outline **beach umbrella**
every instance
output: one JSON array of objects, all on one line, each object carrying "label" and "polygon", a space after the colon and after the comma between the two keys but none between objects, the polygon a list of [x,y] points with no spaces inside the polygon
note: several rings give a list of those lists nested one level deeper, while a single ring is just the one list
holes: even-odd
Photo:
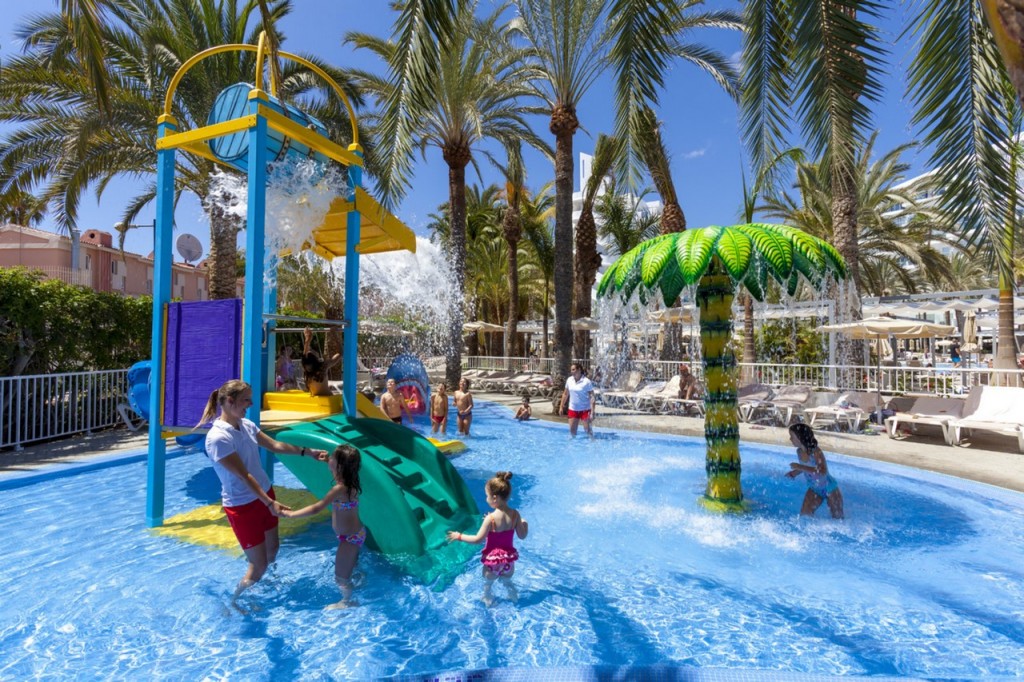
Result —
[{"label": "beach umbrella", "polygon": [[792,296],[802,281],[819,290],[828,278],[845,279],[846,266],[841,255],[828,243],[789,226],[749,223],[729,227],[711,226],[658,236],[633,247],[608,268],[598,284],[598,297],[620,296],[625,302],[637,291],[642,304],[659,293],[666,306],[672,306],[685,287],[696,285],[695,301],[698,306],[705,382],[705,427],[707,486],[702,502],[712,509],[743,510],[736,391],[739,376],[738,367],[730,345],[733,330],[732,303],[737,289],[744,289],[756,300],[763,302],[770,277]]},{"label": "beach umbrella", "polygon": [[[880,316],[851,322],[819,326],[816,331],[839,333],[854,339],[869,340],[887,339],[891,336],[898,338],[927,338],[953,335],[957,330],[951,325],[939,324],[915,319],[911,320]],[[881,404],[881,384],[879,380],[876,387],[878,392],[879,404]],[[877,357],[878,363],[876,369],[880,370],[880,353]],[[881,412],[879,408],[877,420],[881,423]]]},{"label": "beach umbrella", "polygon": [[659,309],[648,314],[648,320],[664,324],[681,323],[692,323],[694,320],[694,308],[689,306]]},{"label": "beach umbrella", "polygon": [[503,326],[483,321],[472,321],[464,323],[463,328],[464,332],[473,332],[492,333],[505,331]]}]

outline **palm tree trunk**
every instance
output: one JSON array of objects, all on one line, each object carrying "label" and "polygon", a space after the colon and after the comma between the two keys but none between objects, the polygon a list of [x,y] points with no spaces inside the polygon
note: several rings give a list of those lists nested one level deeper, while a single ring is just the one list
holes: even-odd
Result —
[{"label": "palm tree trunk", "polygon": [[[855,171],[851,164],[834,158],[832,176],[832,221],[835,246],[845,260],[848,272],[845,286],[836,285],[834,290],[842,295],[835,296],[837,316],[842,323],[861,319],[860,280],[858,257],[859,249],[857,238],[858,232],[857,218],[858,206]],[[841,361],[854,363],[867,362],[865,354],[866,346],[862,342],[850,339],[844,335],[840,335],[836,342]]]},{"label": "palm tree trunk", "polygon": [[[744,320],[743,318],[744,332],[743,362],[752,365],[757,362],[754,334],[753,297],[744,292],[742,295],[743,300]],[[743,375],[741,379],[744,385],[755,383],[756,379],[756,368],[751,366],[744,369]]]},{"label": "palm tree trunk", "polygon": [[661,233],[665,234],[681,232],[686,230],[687,224],[684,212],[678,202],[674,201],[665,201],[663,197],[664,206],[661,217]]},{"label": "palm tree trunk", "polygon": [[449,313],[449,325],[448,344],[445,350],[446,362],[446,382],[449,387],[458,387],[461,376],[461,358],[463,335],[466,270],[466,222],[465,167],[469,160],[468,150],[452,150],[444,149],[444,155],[449,166],[449,199],[451,226],[450,245],[450,259],[452,271],[455,281],[455,289]]},{"label": "palm tree trunk", "polygon": [[237,218],[227,213],[222,207],[224,203],[214,200],[209,203],[209,212],[211,235],[211,243],[209,259],[210,297],[215,300],[233,298],[237,297],[236,284],[238,278],[236,264],[237,254],[237,237],[238,231]]},{"label": "palm tree trunk", "polygon": [[1024,107],[1024,0],[981,0],[989,24],[1001,53],[1010,80],[1017,92],[1020,102]]},{"label": "palm tree trunk", "polygon": [[696,301],[700,311],[700,330],[703,352],[706,415],[705,423],[707,487],[703,502],[712,508],[730,510],[741,510],[743,498],[740,477],[739,433],[737,407],[737,367],[735,357],[729,347],[733,326],[731,309],[735,291],[734,283],[718,257],[714,256],[706,272],[699,280],[696,293]]},{"label": "palm tree trunk", "polygon": [[[585,209],[577,222],[576,233],[576,244],[574,274],[574,317],[589,317],[592,313],[592,293],[597,271],[601,264],[601,257],[597,252],[596,226],[592,212]],[[575,335],[575,357],[586,359],[589,355],[590,343],[590,331],[577,331]]]},{"label": "palm tree trunk", "polygon": [[569,371],[573,347],[571,323],[573,311],[573,244],[572,203],[574,163],[573,158],[573,136],[579,124],[574,108],[564,105],[558,105],[553,109],[549,128],[556,138],[555,169],[555,186],[556,196],[554,254],[555,323],[555,362],[552,375],[555,393],[559,398]]},{"label": "palm tree trunk", "polygon": [[542,335],[542,341],[541,358],[548,359],[549,337],[549,321],[550,299],[550,282],[545,279],[544,288],[544,297],[542,323],[543,334]]},{"label": "palm tree trunk", "polygon": [[509,302],[508,315],[505,336],[505,357],[517,357],[517,326],[519,314],[519,284],[518,261],[518,241],[509,240],[508,244],[509,252],[508,274]]}]

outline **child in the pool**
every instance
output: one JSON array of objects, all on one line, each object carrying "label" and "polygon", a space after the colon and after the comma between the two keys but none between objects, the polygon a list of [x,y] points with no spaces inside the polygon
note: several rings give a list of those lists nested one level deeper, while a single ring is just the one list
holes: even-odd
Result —
[{"label": "child in the pool", "polygon": [[515,415],[515,419],[521,421],[528,421],[532,416],[532,409],[530,405],[529,397],[523,396],[522,402]]},{"label": "child in the pool", "polygon": [[445,436],[447,432],[447,421],[449,406],[449,402],[446,383],[442,381],[438,384],[436,392],[431,397],[431,433],[436,435],[439,431]]},{"label": "child in the pool", "polygon": [[518,600],[518,593],[511,581],[515,571],[515,563],[518,559],[518,553],[513,544],[513,534],[517,535],[521,539],[525,539],[528,533],[528,522],[523,519],[518,511],[507,506],[512,490],[510,482],[512,476],[511,472],[503,471],[498,473],[485,484],[486,501],[494,510],[486,516],[480,528],[475,535],[469,536],[450,530],[447,535],[448,541],[456,540],[472,544],[478,544],[486,538],[486,543],[481,556],[485,585],[482,599],[489,608],[493,603],[492,587],[495,580],[500,579],[505,587],[510,600],[514,601]]},{"label": "child in the pool", "polygon": [[823,502],[827,501],[832,517],[836,519],[844,519],[843,498],[836,481],[829,473],[827,463],[810,426],[803,423],[795,423],[789,429],[791,441],[797,448],[798,462],[790,463],[790,471],[785,475],[791,478],[804,474],[808,488],[803,501],[800,515],[812,516]]},{"label": "child in the pool", "polygon": [[361,490],[359,475],[361,460],[360,451],[349,445],[338,445],[327,461],[336,483],[321,500],[301,509],[293,511],[282,511],[280,515],[293,518],[314,515],[330,505],[332,509],[332,525],[339,542],[336,553],[335,578],[343,599],[337,603],[330,605],[327,609],[343,609],[356,604],[352,599],[353,585],[352,576],[360,550],[366,538],[366,531],[359,517],[358,507]]}]

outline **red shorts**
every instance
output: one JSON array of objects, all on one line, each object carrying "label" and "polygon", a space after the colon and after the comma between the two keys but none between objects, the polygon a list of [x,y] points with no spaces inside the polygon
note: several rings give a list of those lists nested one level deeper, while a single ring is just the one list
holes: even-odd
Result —
[{"label": "red shorts", "polygon": [[[265,533],[278,527],[279,520],[262,500],[258,499],[249,503],[234,507],[224,507],[224,511],[232,528],[243,550],[257,546],[265,542]],[[267,493],[270,498],[276,500],[276,496],[272,487]]]},{"label": "red shorts", "polygon": [[579,419],[586,422],[590,420],[590,410],[577,411],[575,410],[569,409],[567,414],[569,419]]}]

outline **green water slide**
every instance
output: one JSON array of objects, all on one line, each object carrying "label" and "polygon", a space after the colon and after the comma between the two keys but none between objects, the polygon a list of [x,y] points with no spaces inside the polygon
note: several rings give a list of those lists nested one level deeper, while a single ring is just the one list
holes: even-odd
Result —
[{"label": "green water slide", "polygon": [[[273,432],[276,439],[299,446],[333,451],[339,444],[351,444],[362,453],[360,516],[367,530],[366,546],[385,555],[392,563],[428,584],[438,581],[443,585],[465,569],[465,561],[479,549],[463,543],[447,543],[445,537],[448,530],[475,532],[480,524],[480,511],[461,476],[433,444],[413,431],[389,421],[336,415],[313,422],[295,424]],[[293,455],[279,455],[280,461],[318,498],[323,497],[335,483],[326,463]]]}]

